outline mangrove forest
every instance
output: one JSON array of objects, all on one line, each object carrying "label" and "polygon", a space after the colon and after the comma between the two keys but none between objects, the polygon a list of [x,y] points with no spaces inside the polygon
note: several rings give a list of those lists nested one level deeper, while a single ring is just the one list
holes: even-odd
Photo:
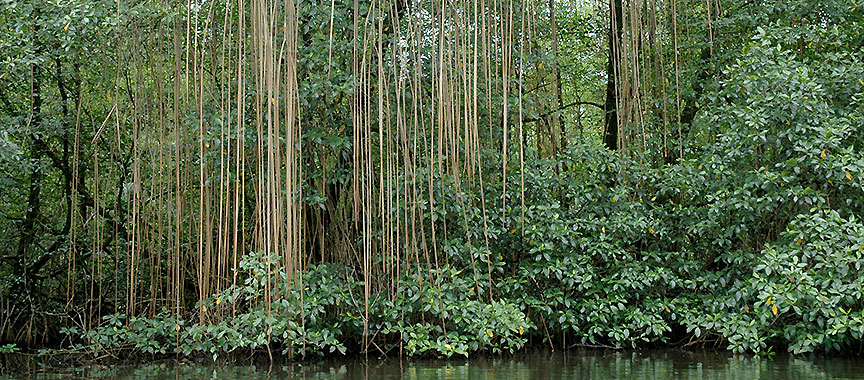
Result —
[{"label": "mangrove forest", "polygon": [[125,357],[296,358],[324,356],[463,357],[539,348],[707,348],[747,355],[818,353],[864,355],[864,2],[853,0],[0,0],[0,354],[71,355],[94,360]]}]

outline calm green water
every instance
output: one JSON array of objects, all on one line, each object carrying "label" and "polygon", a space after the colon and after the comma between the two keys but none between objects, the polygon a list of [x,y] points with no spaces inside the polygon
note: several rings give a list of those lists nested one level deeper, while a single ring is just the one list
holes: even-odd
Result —
[{"label": "calm green water", "polygon": [[551,352],[536,351],[501,357],[473,358],[469,360],[401,360],[394,358],[382,360],[337,359],[297,363],[265,364],[230,364],[220,365],[169,361],[125,366],[96,366],[60,369],[44,369],[32,368],[19,374],[13,378],[50,379],[66,378],[91,379],[216,379],[239,380],[266,379],[410,379],[422,380],[441,379],[512,379],[517,380],[550,379],[568,380],[573,379],[843,379],[864,379],[864,360],[860,358],[812,358],[780,356],[770,359],[736,357],[722,352],[663,350],[631,352],[588,351]]}]

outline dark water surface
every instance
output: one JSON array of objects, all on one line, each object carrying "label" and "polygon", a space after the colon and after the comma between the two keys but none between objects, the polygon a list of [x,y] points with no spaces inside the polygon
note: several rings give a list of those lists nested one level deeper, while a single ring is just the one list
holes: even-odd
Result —
[{"label": "dark water surface", "polygon": [[699,379],[864,379],[864,358],[799,357],[782,355],[770,359],[734,356],[724,352],[668,350],[633,351],[627,352],[579,350],[566,352],[530,351],[512,355],[466,359],[430,360],[371,359],[345,358],[302,362],[225,364],[167,361],[134,365],[94,366],[59,369],[46,369],[32,368],[10,378],[51,379],[67,378],[88,379],[215,379],[240,380],[267,379],[281,380],[286,379],[398,379],[421,380],[444,379],[508,379],[523,380],[546,379]]}]

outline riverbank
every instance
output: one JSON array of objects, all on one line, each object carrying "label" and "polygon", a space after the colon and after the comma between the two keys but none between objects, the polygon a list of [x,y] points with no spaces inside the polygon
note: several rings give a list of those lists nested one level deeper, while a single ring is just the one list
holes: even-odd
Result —
[{"label": "riverbank", "polygon": [[[672,347],[717,349],[768,356],[781,352],[803,353],[807,352],[861,354],[860,321],[855,314],[834,315],[830,321],[833,330],[814,333],[818,324],[807,320],[817,305],[788,304],[777,292],[740,305],[741,319],[717,317],[725,314],[704,315],[705,306],[717,303],[711,292],[716,286],[705,278],[694,280],[665,268],[669,262],[643,260],[620,263],[608,276],[598,276],[589,266],[566,260],[552,267],[523,264],[519,272],[498,279],[491,297],[489,278],[447,266],[438,269],[410,268],[398,275],[394,287],[370,293],[368,305],[356,299],[365,290],[355,268],[332,264],[312,266],[290,278],[275,257],[261,254],[246,254],[240,260],[242,282],[224,289],[194,306],[201,316],[175,314],[165,309],[149,316],[105,315],[98,326],[60,328],[64,336],[51,345],[22,351],[64,364],[118,362],[126,359],[203,358],[211,362],[257,356],[295,358],[354,355],[365,353],[381,357],[444,358],[513,353],[536,347],[583,347],[621,349]],[[506,264],[499,260],[490,265],[495,272],[506,273]]]}]

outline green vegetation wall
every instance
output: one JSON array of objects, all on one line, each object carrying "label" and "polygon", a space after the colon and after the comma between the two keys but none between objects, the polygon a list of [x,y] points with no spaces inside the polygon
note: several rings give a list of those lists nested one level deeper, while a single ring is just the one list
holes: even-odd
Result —
[{"label": "green vegetation wall", "polygon": [[737,352],[859,350],[864,332],[864,222],[864,9],[851,1],[770,1],[738,4],[715,1],[284,1],[0,1],[0,319],[0,349],[61,348],[93,355],[136,352],[214,356],[251,350],[286,354],[388,352],[447,355],[517,350],[527,344],[626,347],[651,344],[718,345]]}]

